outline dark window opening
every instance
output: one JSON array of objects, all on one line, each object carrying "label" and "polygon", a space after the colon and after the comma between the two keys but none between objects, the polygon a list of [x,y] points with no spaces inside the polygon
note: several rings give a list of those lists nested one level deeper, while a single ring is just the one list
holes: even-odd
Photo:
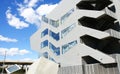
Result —
[{"label": "dark window opening", "polygon": [[108,7],[108,9],[114,12],[115,14],[116,10],[114,5],[110,6],[112,7]]}]

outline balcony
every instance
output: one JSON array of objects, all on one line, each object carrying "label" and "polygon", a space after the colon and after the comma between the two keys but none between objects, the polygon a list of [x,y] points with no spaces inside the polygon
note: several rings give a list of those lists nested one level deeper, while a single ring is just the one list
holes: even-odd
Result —
[{"label": "balcony", "polygon": [[120,39],[119,39],[112,37],[107,37],[102,39],[98,39],[90,36],[89,35],[85,35],[81,37],[80,38],[84,44],[94,49],[96,49],[102,52],[107,54],[120,53],[120,41],[119,43],[120,40]]},{"label": "balcony", "polygon": [[[120,28],[120,26],[118,24],[114,24],[114,21],[117,20],[108,15],[104,14],[96,18],[88,17],[85,16],[81,18],[78,20],[81,24],[83,26],[91,28],[102,31],[104,31],[108,29],[113,29],[118,31],[119,29],[117,28]],[[117,26],[116,27],[116,25],[117,25]]]}]

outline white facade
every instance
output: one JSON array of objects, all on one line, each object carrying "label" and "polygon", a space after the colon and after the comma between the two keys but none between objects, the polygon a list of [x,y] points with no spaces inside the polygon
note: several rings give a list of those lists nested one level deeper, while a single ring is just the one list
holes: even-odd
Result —
[{"label": "white facade", "polygon": [[[110,49],[110,51],[104,49],[108,49],[110,48],[106,45],[109,43],[107,43],[109,39],[114,41],[119,41],[120,35],[119,31],[118,31],[120,24],[119,26],[120,17],[118,16],[120,13],[120,2],[118,2],[118,0],[109,1],[109,0],[97,0],[102,2],[101,3],[97,3],[91,0],[82,1],[80,0],[62,0],[59,4],[51,13],[47,15],[42,17],[42,23],[41,27],[37,32],[32,35],[30,39],[31,43],[31,48],[38,51],[39,52],[45,57],[54,61],[58,63],[62,66],[68,66],[77,65],[81,65],[82,63],[82,57],[87,56],[89,56],[93,58],[103,64],[112,63],[116,62],[115,59],[108,55],[111,54],[118,52],[116,51],[111,51],[114,49],[120,49],[119,44],[120,43],[116,43],[116,48],[113,48],[114,46]],[[105,4],[107,5],[106,6],[102,5],[103,7],[99,8],[103,1],[105,3],[104,1],[109,2]],[[87,2],[88,4],[88,9],[86,5],[86,7],[83,6],[84,2]],[[89,7],[90,2],[94,2],[90,5],[92,5],[90,9]],[[115,6],[115,11],[116,12],[112,11],[114,8],[113,6]],[[114,24],[118,23],[117,28]],[[107,21],[108,23],[105,22]],[[92,23],[93,25],[90,24]],[[95,5],[96,3],[96,7]]]}]

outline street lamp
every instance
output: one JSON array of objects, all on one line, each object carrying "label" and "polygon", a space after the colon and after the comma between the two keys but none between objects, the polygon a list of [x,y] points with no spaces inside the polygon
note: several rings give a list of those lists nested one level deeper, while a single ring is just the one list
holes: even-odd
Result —
[{"label": "street lamp", "polygon": [[6,52],[8,51],[5,51],[3,63],[3,66],[1,74],[4,74],[4,68],[6,57]]}]

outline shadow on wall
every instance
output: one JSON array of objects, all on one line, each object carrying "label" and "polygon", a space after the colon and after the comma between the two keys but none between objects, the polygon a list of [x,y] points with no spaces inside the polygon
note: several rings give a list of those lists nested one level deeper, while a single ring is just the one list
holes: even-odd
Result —
[{"label": "shadow on wall", "polygon": [[91,28],[98,30],[103,31],[110,29],[112,29],[120,32],[120,27],[119,22],[115,22],[116,19],[115,19],[110,16],[106,14],[104,14],[96,18],[88,17],[84,16],[78,20],[81,24],[83,26]]},{"label": "shadow on wall", "polygon": [[98,39],[88,35],[85,35],[81,37],[80,38],[84,44],[94,49],[96,49],[102,52],[107,54],[120,53],[120,39],[119,39],[112,37],[107,37],[102,39]]}]

